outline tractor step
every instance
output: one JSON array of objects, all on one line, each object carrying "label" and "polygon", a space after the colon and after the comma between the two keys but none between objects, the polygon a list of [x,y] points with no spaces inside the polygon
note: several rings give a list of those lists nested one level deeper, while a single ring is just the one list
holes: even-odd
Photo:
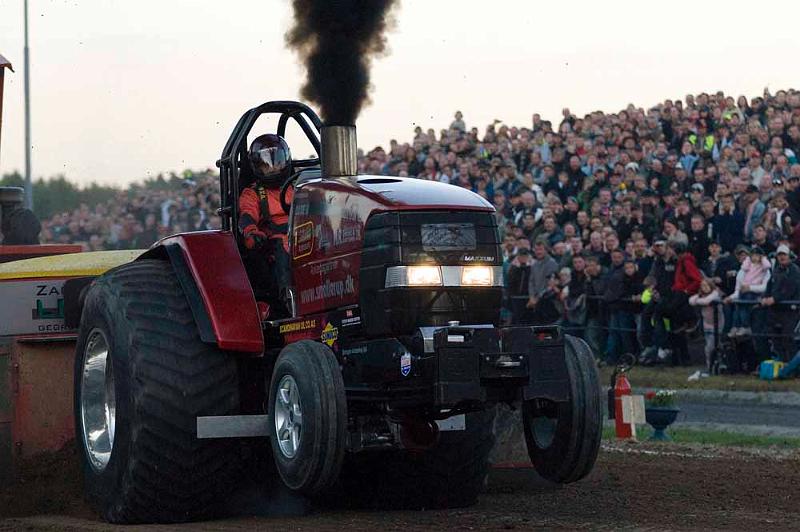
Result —
[{"label": "tractor step", "polygon": [[197,417],[197,439],[222,438],[259,437],[264,437],[268,436],[269,424],[269,415],[237,415],[233,416],[205,416]]}]

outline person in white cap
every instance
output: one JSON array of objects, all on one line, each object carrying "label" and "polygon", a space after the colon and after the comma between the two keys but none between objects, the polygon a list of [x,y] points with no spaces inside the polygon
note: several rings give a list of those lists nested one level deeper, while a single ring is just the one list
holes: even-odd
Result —
[{"label": "person in white cap", "polygon": [[795,330],[798,320],[798,304],[789,302],[800,302],[800,267],[793,263],[791,251],[787,245],[781,243],[776,252],[776,263],[773,270],[772,278],[765,293],[765,297],[761,299],[761,304],[770,308],[770,322],[776,335],[773,341],[773,349],[785,362],[794,354],[797,349],[795,337]]}]

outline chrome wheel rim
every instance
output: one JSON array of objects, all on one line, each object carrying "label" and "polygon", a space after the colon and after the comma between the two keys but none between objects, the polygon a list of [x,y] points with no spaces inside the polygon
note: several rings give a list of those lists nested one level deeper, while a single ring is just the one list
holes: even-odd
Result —
[{"label": "chrome wheel rim", "polygon": [[302,411],[299,391],[295,379],[290,375],[285,375],[280,381],[276,393],[274,412],[274,421],[277,440],[281,453],[287,458],[293,458],[299,449],[302,433]]},{"label": "chrome wheel rim", "polygon": [[112,359],[109,355],[109,344],[104,332],[96,327],[89,334],[84,352],[81,383],[80,403],[83,443],[93,469],[99,473],[107,467],[113,449],[115,430],[115,386]]},{"label": "chrome wheel rim", "polygon": [[544,449],[549,448],[552,444],[555,437],[557,422],[555,418],[541,416],[533,419],[531,425],[534,440],[539,448]]}]

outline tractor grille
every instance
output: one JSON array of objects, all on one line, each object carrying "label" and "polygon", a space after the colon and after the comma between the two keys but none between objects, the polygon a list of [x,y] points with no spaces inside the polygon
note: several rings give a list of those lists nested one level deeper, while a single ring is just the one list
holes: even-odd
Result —
[{"label": "tractor grille", "polygon": [[420,212],[390,212],[373,215],[366,223],[360,277],[362,318],[365,330],[369,335],[408,334],[418,327],[446,325],[450,321],[457,320],[463,323],[498,324],[502,293],[502,287],[399,287],[385,288],[387,268],[393,266],[426,264],[443,266],[452,265],[503,265],[494,213],[469,211],[424,211]]}]

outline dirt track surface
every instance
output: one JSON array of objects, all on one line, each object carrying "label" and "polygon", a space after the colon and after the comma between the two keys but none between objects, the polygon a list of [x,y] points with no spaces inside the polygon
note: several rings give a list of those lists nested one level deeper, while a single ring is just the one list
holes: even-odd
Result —
[{"label": "dirt track surface", "polygon": [[[444,511],[393,511],[391,501],[386,501],[378,508],[359,507],[358,499],[314,509],[303,501],[281,493],[245,495],[237,504],[240,517],[178,526],[126,527],[126,530],[241,530],[264,529],[299,530],[427,530],[448,528],[461,530],[592,529],[652,529],[797,530],[800,514],[796,482],[800,477],[800,456],[795,452],[750,451],[691,446],[640,444],[605,444],[594,472],[584,481],[565,487],[556,487],[539,480],[531,470],[494,469],[491,474],[488,489],[475,507]],[[28,470],[21,483],[0,490],[0,530],[104,530],[112,527],[100,522],[81,501],[76,467],[70,452],[62,453]]]}]

